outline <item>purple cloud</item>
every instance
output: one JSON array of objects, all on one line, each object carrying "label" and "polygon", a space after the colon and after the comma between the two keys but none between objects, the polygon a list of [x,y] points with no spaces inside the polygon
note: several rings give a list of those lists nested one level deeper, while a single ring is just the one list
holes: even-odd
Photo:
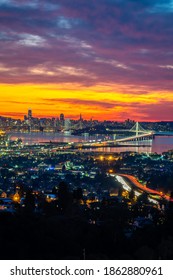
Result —
[{"label": "purple cloud", "polygon": [[[2,72],[0,81],[3,83],[80,83],[87,86],[103,82],[108,84],[111,83],[129,85],[133,84],[139,87],[145,85],[150,90],[172,90],[173,86],[172,69],[165,66],[173,64],[173,53],[172,49],[173,39],[172,16],[172,9],[169,1],[155,0],[151,1],[147,0],[136,1],[132,0],[121,1],[115,0],[96,0],[88,1],[72,0],[46,1],[18,1],[16,0],[1,4],[0,21],[0,58],[2,69],[10,69]],[[57,68],[70,67],[74,69],[80,69],[87,75],[71,75],[66,72],[59,74]],[[47,70],[36,74],[30,69],[36,69],[41,66]],[[55,75],[47,75],[48,72]]]}]

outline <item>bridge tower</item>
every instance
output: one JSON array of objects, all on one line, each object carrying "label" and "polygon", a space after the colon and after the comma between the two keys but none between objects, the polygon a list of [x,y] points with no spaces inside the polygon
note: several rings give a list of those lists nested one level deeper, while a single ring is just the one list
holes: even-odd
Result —
[{"label": "bridge tower", "polygon": [[143,134],[147,132],[149,132],[145,130],[139,123],[140,122],[136,122],[134,126],[130,129],[131,132],[135,132],[137,138],[139,135],[139,133]]},{"label": "bridge tower", "polygon": [[136,122],[136,138],[138,136],[139,132],[139,122]]}]

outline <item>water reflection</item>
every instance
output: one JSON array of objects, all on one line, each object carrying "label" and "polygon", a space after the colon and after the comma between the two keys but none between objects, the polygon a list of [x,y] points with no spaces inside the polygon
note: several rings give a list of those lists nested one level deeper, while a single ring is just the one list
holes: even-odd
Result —
[{"label": "water reflection", "polygon": [[[9,136],[12,141],[18,138],[21,138],[24,144],[28,144],[30,145],[36,143],[43,143],[52,141],[53,142],[76,142],[93,141],[93,140],[97,141],[100,139],[104,140],[105,136],[106,135],[84,136],[80,136],[66,135],[62,133],[13,133],[9,134]],[[87,149],[93,151],[114,152],[122,152],[129,151],[141,153],[141,152],[150,153],[159,153],[159,154],[169,150],[173,149],[173,136],[156,136],[155,139],[151,140],[146,140],[138,142],[140,144],[146,146],[128,146],[127,147],[128,143],[126,143],[126,146],[116,147],[109,147],[94,149]]]}]

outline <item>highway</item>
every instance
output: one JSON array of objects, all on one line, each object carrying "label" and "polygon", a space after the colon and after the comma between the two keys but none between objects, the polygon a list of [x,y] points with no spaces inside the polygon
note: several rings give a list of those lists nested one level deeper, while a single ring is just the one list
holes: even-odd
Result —
[{"label": "highway", "polygon": [[148,132],[150,133],[146,132],[148,133],[133,136],[127,137],[120,139],[116,139],[116,142],[121,142],[135,140],[142,138],[140,139],[147,137],[145,138],[149,137],[153,137],[154,133],[152,132]]},{"label": "highway", "polygon": [[163,193],[149,188],[139,182],[134,176],[126,174],[119,174],[117,175],[121,177],[121,178],[128,179],[127,181],[126,179],[126,183],[128,186],[128,180],[136,187],[141,190],[149,194],[153,195],[157,195],[166,200],[169,201],[173,202],[173,199],[170,199],[170,196],[167,195]]}]

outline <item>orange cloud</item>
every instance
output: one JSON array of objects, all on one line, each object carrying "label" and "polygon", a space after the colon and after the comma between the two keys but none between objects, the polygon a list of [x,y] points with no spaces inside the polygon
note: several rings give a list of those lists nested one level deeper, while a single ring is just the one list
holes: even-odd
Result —
[{"label": "orange cloud", "polygon": [[[104,120],[123,120],[127,118],[131,118],[137,120],[158,120],[170,118],[172,116],[167,112],[172,108],[173,96],[170,92],[149,92],[147,88],[141,87],[137,89],[132,86],[127,86],[115,84],[100,84],[96,86],[85,87],[78,84],[63,83],[58,85],[52,84],[43,85],[37,84],[20,84],[16,85],[4,84],[0,85],[1,94],[0,115],[7,116],[11,116],[17,118],[21,118],[26,114],[29,107],[32,107],[34,117],[59,117],[59,113],[64,113],[66,117],[71,117],[76,118],[81,112],[84,118],[89,119],[92,117],[95,119]],[[162,117],[158,112],[162,109],[163,113]]]}]

